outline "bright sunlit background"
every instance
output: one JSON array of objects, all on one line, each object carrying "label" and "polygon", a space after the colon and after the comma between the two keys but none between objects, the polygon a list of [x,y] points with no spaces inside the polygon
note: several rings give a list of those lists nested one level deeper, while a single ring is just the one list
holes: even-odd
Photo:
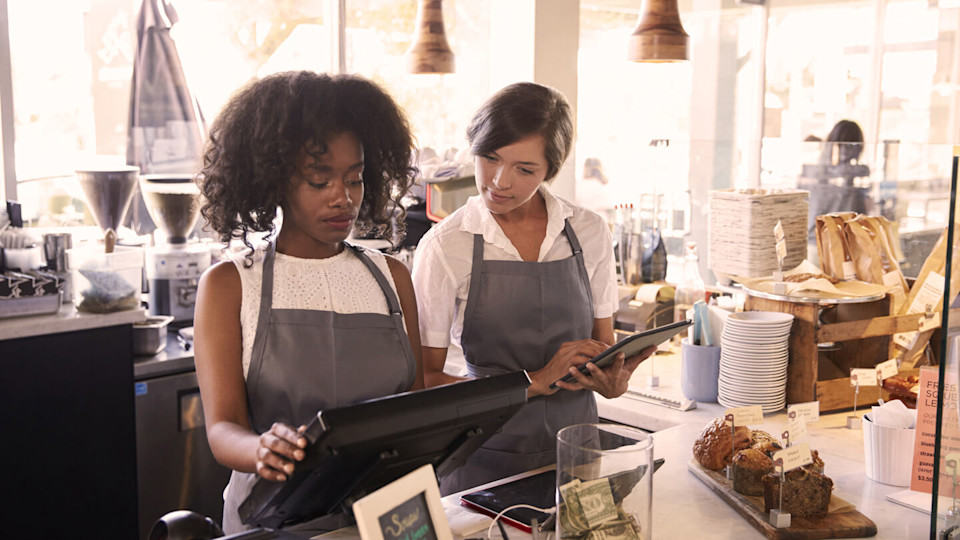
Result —
[{"label": "bright sunlit background", "polygon": [[[625,61],[627,38],[636,24],[641,0],[580,0],[576,153],[569,165],[575,170],[576,192],[582,203],[606,214],[615,204],[633,204],[658,213],[672,253],[677,253],[683,237],[705,240],[706,193],[711,188],[748,187],[755,170],[762,186],[796,187],[804,164],[816,161],[821,143],[837,120],[852,119],[862,126],[867,141],[861,161],[871,168],[870,176],[856,180],[878,197],[894,189],[902,204],[887,209],[891,219],[904,219],[907,227],[928,228],[943,224],[938,201],[924,194],[941,193],[949,175],[950,145],[958,141],[960,6],[931,0],[769,0],[766,34],[760,6],[713,0],[681,0],[681,18],[690,38],[691,62],[672,64],[636,64]],[[136,16],[140,0],[7,0],[10,25],[17,192],[31,225],[52,226],[91,223],[69,174],[93,156],[122,163],[125,153]],[[409,0],[347,0],[344,26],[346,71],[368,76],[385,86],[407,111],[420,145],[441,149],[465,147],[464,129],[477,105],[504,83],[494,75],[510,68],[511,58],[493,58],[494,43],[511,45],[516,36],[493,34],[491,20],[505,0],[448,0],[443,4],[447,36],[456,55],[457,73],[446,75],[411,75],[404,72],[402,58],[412,39],[417,2]],[[287,69],[336,70],[335,36],[330,0],[172,0],[181,17],[173,31],[188,80],[209,123],[231,92],[252,78]],[[586,160],[595,166],[584,173]]]}]

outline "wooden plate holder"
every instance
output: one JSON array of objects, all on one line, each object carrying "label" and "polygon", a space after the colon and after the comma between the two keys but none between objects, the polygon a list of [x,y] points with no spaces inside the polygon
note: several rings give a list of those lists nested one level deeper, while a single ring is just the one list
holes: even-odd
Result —
[{"label": "wooden plate holder", "polygon": [[[869,302],[825,305],[768,299],[747,295],[744,307],[745,311],[772,311],[794,314],[794,320],[790,335],[786,401],[789,404],[819,400],[821,412],[854,408],[854,391],[848,376],[850,368],[873,368],[879,363],[896,356],[897,350],[890,337],[895,333],[918,330],[921,315],[891,315],[893,298],[889,294],[882,299]],[[887,393],[877,386],[860,387],[856,402],[857,409],[875,404],[879,398],[888,399]],[[929,315],[934,318],[933,324],[939,326],[941,316],[938,312]],[[826,350],[820,347],[832,343],[837,344],[836,348]],[[939,341],[932,338],[931,344]]]}]

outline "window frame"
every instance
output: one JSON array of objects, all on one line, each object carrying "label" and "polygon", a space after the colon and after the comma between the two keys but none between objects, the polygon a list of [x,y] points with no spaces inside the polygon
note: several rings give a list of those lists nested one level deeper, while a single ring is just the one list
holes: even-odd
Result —
[{"label": "window frame", "polygon": [[[15,164],[15,139],[13,87],[13,80],[9,31],[8,0],[0,0],[0,168],[3,174],[3,181],[0,185],[0,195],[7,200],[18,200],[18,180]],[[345,44],[346,40],[346,0],[327,0],[329,18],[337,23],[335,32],[331,32],[331,65],[334,73],[344,73],[346,69]]]},{"label": "window frame", "polygon": [[7,5],[7,0],[0,0],[0,145],[2,149],[0,156],[4,180],[0,192],[7,200],[17,200],[17,180],[15,166],[14,143],[14,126],[11,55],[9,35],[9,25]]}]

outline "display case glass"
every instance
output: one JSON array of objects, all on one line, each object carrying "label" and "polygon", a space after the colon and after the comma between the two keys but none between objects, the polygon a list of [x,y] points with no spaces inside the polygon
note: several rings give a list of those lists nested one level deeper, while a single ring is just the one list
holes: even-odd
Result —
[{"label": "display case glass", "polygon": [[[947,304],[950,308],[942,311],[939,348],[944,352],[937,370],[937,387],[926,389],[921,386],[921,399],[935,399],[937,428],[933,451],[932,493],[938,493],[938,497],[931,496],[931,538],[960,538],[960,413],[958,395],[958,361],[960,357],[960,305],[957,294],[960,290],[960,230],[957,226],[960,219],[957,206],[958,162],[960,154],[960,146],[954,146],[953,151],[949,206],[949,216],[953,216],[947,227],[947,252],[945,264],[944,298],[950,300]],[[918,460],[917,453],[925,451],[918,436],[918,443],[915,449],[915,464]]]}]

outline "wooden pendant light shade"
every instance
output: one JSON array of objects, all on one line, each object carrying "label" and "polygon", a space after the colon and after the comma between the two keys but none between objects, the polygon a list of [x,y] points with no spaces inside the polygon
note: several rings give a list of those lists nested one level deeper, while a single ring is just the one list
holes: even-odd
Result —
[{"label": "wooden pendant light shade", "polygon": [[639,62],[671,62],[688,60],[688,35],[683,29],[679,15],[677,0],[644,0],[642,6],[638,25],[630,37],[628,49],[628,60]]},{"label": "wooden pendant light shade", "polygon": [[442,0],[419,0],[416,19],[416,33],[414,42],[410,48],[405,54],[407,72],[416,74],[437,73],[454,73],[454,55],[447,41],[444,28],[442,8]]}]

